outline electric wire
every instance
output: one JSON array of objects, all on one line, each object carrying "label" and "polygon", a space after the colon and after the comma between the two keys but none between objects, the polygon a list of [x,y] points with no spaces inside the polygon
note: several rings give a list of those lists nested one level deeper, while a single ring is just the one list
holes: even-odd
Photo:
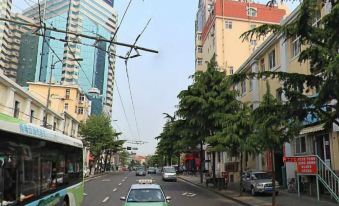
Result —
[{"label": "electric wire", "polygon": [[129,129],[131,135],[133,134],[132,131],[131,126],[128,120],[127,114],[125,108],[122,98],[118,85],[116,79],[114,79],[114,80],[118,94],[120,100],[120,104],[121,103],[124,115],[125,118]]}]

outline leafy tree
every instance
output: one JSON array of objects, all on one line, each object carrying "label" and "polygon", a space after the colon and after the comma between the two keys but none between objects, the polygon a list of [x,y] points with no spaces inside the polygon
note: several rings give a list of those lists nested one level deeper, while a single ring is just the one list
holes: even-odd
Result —
[{"label": "leafy tree", "polygon": [[[306,45],[301,52],[298,59],[299,63],[306,63],[310,65],[310,74],[289,73],[268,71],[255,74],[246,74],[236,75],[236,81],[240,81],[249,76],[253,78],[258,78],[267,77],[278,78],[283,82],[283,86],[284,93],[287,99],[287,103],[293,111],[292,115],[304,119],[307,115],[311,114],[320,118],[320,122],[326,123],[327,129],[332,128],[333,123],[339,125],[339,105],[337,100],[339,99],[339,52],[339,34],[338,30],[339,26],[339,5],[338,1],[331,0],[327,1],[305,0],[301,2],[296,20],[291,23],[283,25],[263,25],[244,33],[241,37],[244,39],[259,38],[268,34],[272,33],[277,36],[281,35],[287,39],[298,37],[301,44]],[[311,89],[317,90],[317,95],[310,97],[304,92]],[[327,13],[323,13],[322,17],[320,16],[322,7],[326,7]],[[272,5],[276,5],[276,0],[272,0],[267,4]]]},{"label": "leafy tree", "polygon": [[123,149],[117,153],[119,153],[120,162],[122,166],[126,166],[128,163],[128,159],[130,155],[126,149]]},{"label": "leafy tree", "polygon": [[253,122],[251,110],[246,104],[242,104],[241,102],[237,102],[239,107],[234,106],[234,110],[232,113],[228,113],[221,116],[219,120],[219,124],[221,125],[222,129],[213,136],[208,138],[208,142],[213,144],[220,148],[221,151],[227,151],[230,156],[239,157],[240,161],[240,177],[239,181],[240,185],[240,195],[242,195],[242,189],[243,181],[242,177],[243,171],[243,157],[244,153],[255,153],[255,148],[250,145],[248,141],[253,132]]},{"label": "leafy tree", "polygon": [[258,108],[253,111],[254,127],[253,135],[250,135],[248,140],[249,144],[254,145],[261,152],[269,150],[272,156],[271,160],[272,170],[272,183],[273,189],[272,202],[272,206],[275,206],[276,193],[275,186],[276,188],[274,154],[278,149],[282,148],[283,144],[299,134],[301,127],[299,120],[290,116],[289,112],[285,105],[275,99],[270,93],[270,88],[267,82],[267,90]]},{"label": "leafy tree", "polygon": [[[197,72],[192,76],[193,80],[193,84],[189,86],[186,90],[181,91],[178,96],[179,100],[179,104],[177,114],[182,120],[179,122],[181,134],[185,139],[184,141],[188,143],[193,147],[199,145],[201,162],[200,167],[200,181],[203,182],[204,159],[203,146],[209,136],[213,136],[216,132],[220,130],[220,124],[218,124],[218,119],[222,114],[231,113],[236,105],[231,103],[235,99],[235,95],[230,90],[230,85],[228,81],[227,82],[225,73],[220,71],[216,63],[214,57],[208,65],[206,72]],[[215,178],[215,170],[213,167],[213,175]],[[215,158],[213,161],[215,167]]]},{"label": "leafy tree", "polygon": [[[106,158],[108,154],[106,152],[110,149],[114,149],[117,145],[116,139],[119,134],[114,131],[111,124],[111,119],[107,116],[103,114],[99,115],[94,115],[89,117],[89,119],[81,123],[79,132],[83,139],[83,143],[90,148],[90,152],[94,157],[94,162],[99,163],[101,155],[105,152],[106,154]],[[106,159],[106,166],[107,164],[107,158]]]}]

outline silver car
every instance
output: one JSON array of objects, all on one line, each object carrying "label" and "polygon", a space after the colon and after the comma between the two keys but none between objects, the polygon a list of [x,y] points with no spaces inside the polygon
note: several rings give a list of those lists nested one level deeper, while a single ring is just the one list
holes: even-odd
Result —
[{"label": "silver car", "polygon": [[[262,171],[248,171],[243,173],[243,191],[250,191],[253,196],[259,193],[271,193],[273,192],[272,181],[272,177],[271,173],[266,172]],[[276,195],[278,195],[280,186],[277,180],[275,185],[276,191]]]},{"label": "silver car", "polygon": [[167,167],[163,167],[162,175],[162,179],[165,181],[174,181],[176,182],[177,180],[176,171],[174,167],[170,166],[165,166]]},{"label": "silver car", "polygon": [[146,176],[146,172],[144,168],[138,168],[136,171],[136,176]]}]

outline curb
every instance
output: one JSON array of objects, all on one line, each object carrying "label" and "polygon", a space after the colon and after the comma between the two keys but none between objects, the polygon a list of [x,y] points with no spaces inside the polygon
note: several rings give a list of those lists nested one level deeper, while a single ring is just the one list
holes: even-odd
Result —
[{"label": "curb", "polygon": [[223,193],[207,187],[205,187],[199,184],[192,182],[181,177],[177,177],[181,180],[185,182],[187,182],[194,185],[206,190],[213,192],[216,194],[225,198],[233,201],[242,205],[247,206],[255,206],[250,204],[237,199],[224,194]]}]

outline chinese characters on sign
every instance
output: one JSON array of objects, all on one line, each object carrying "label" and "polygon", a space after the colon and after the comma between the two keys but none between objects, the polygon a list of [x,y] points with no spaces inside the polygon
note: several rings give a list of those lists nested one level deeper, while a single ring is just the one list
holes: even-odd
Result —
[{"label": "chinese characters on sign", "polygon": [[312,175],[313,174],[317,174],[317,158],[314,156],[302,156],[298,157],[284,157],[284,161],[287,162],[297,163],[297,173],[302,174]]}]

